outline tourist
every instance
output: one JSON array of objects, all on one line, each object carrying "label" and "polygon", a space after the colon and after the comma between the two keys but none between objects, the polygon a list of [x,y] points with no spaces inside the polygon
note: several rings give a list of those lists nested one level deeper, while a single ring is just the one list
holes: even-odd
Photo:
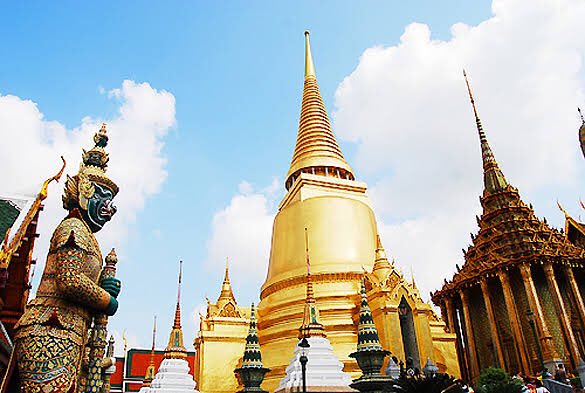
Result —
[{"label": "tourist", "polygon": [[568,380],[566,371],[563,364],[561,363],[562,364],[558,364],[556,371],[555,370],[554,380],[565,384],[569,384],[569,380]]}]

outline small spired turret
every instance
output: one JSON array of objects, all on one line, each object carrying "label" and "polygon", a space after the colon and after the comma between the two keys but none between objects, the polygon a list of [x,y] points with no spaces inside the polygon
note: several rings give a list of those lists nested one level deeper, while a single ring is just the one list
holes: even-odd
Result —
[{"label": "small spired turret", "polygon": [[365,284],[362,280],[361,289],[361,301],[359,318],[357,350],[348,356],[355,358],[363,374],[360,378],[354,380],[350,386],[355,389],[361,392],[387,392],[392,391],[393,380],[390,376],[383,375],[380,371],[383,365],[385,357],[391,353],[382,348],[370,308],[367,300]]},{"label": "small spired turret", "polygon": [[182,266],[181,261],[179,276],[179,280],[177,302],[174,321],[168,344],[164,352],[164,358],[160,365],[157,373],[150,385],[149,393],[196,393],[194,377],[189,373],[189,365],[187,361],[187,351],[183,343],[183,334],[181,324],[180,295],[181,291]]},{"label": "small spired turret", "polygon": [[304,308],[303,321],[299,329],[299,340],[294,351],[294,355],[286,369],[286,376],[281,380],[278,388],[274,393],[287,393],[300,391],[303,381],[303,374],[300,360],[302,356],[306,356],[306,388],[308,392],[317,391],[321,392],[338,393],[355,392],[349,386],[351,382],[351,376],[343,371],[343,365],[333,353],[333,348],[326,336],[323,324],[319,320],[319,314],[313,290],[311,275],[307,233],[305,228],[306,257],[307,267],[306,298]]},{"label": "small spired turret", "polygon": [[244,388],[239,393],[255,392],[258,393],[268,393],[260,388],[265,374],[270,371],[270,369],[263,367],[261,353],[257,332],[254,303],[251,306],[251,312],[249,330],[246,340],[246,344],[241,366],[233,371],[239,375]]}]

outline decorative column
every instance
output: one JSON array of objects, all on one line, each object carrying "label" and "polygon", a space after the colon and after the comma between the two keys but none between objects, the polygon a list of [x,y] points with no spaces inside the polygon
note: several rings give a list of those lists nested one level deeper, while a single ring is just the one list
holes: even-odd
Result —
[{"label": "decorative column", "polygon": [[[468,374],[470,369],[464,347],[462,343],[463,339],[461,332],[457,327],[456,311],[453,302],[454,302],[452,297],[446,297],[445,300],[445,307],[447,312],[446,317],[447,315],[448,325],[451,333],[456,334],[456,349],[462,374],[462,379],[470,379],[467,374]],[[452,296],[454,295],[448,294],[448,296]]]},{"label": "decorative column", "polygon": [[470,362],[470,376],[472,380],[479,377],[479,366],[476,349],[470,312],[469,309],[469,301],[467,293],[465,289],[462,289],[459,291],[462,302],[463,314],[464,318],[465,330],[467,338],[467,349],[468,355]]},{"label": "decorative column", "polygon": [[504,298],[513,336],[517,357],[520,363],[523,374],[531,374],[532,372],[525,347],[522,333],[521,326],[517,312],[516,305],[512,289],[510,283],[508,272],[504,270],[497,271],[502,286]]},{"label": "decorative column", "polygon": [[581,320],[582,326],[585,330],[585,304],[574,275],[573,270],[570,266],[566,265],[564,267],[564,271],[571,289],[576,305]]},{"label": "decorative column", "polygon": [[445,305],[446,316],[446,320],[448,328],[451,333],[456,333],[456,331],[454,319],[454,311],[452,299],[448,297],[446,297],[443,304]]},{"label": "decorative column", "polygon": [[531,269],[529,263],[522,263],[519,267],[523,280],[528,301],[531,311],[535,314],[539,336],[539,340],[541,343],[544,359],[546,363],[559,357],[554,348],[551,335],[545,320],[541,305],[539,300],[531,273]]},{"label": "decorative column", "polygon": [[568,343],[568,348],[572,361],[573,368],[576,368],[579,362],[580,356],[578,350],[578,345],[574,335],[566,309],[556,278],[553,265],[549,260],[543,266],[549,288],[552,293],[554,301],[565,337]]},{"label": "decorative column", "polygon": [[500,340],[500,334],[492,306],[487,280],[484,276],[480,281],[484,302],[487,312],[492,332],[492,341],[495,347],[498,361],[499,368],[506,368],[503,352]]}]

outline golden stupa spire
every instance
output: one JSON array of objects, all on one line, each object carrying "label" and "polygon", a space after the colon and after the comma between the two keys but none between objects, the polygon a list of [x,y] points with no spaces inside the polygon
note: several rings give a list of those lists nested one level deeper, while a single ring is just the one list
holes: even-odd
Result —
[{"label": "golden stupa spire", "polygon": [[176,306],[174,321],[167,347],[165,349],[165,358],[187,359],[187,352],[183,342],[183,334],[181,326],[181,317],[180,300],[181,294],[182,272],[182,261],[180,261],[180,265],[178,283],[177,303]]},{"label": "golden stupa spire", "polygon": [[332,131],[331,125],[318,87],[311,50],[308,31],[305,31],[305,73],[302,103],[297,140],[290,168],[286,177],[286,188],[289,189],[300,172],[306,172],[353,180],[354,176],[351,168],[344,158],[340,148]]},{"label": "golden stupa spire", "polygon": [[308,233],[307,228],[305,228],[305,238],[307,270],[306,293],[306,297],[303,316],[303,320],[299,332],[300,330],[299,338],[317,336],[325,336],[324,328],[319,319],[319,314],[313,289],[313,284],[311,279],[310,262],[309,252]]},{"label": "golden stupa spire", "polygon": [[225,273],[220,294],[218,301],[224,299],[229,300],[233,300],[235,303],[235,299],[229,278],[229,261],[227,257],[226,258]]},{"label": "golden stupa spire", "polygon": [[381,280],[385,279],[388,273],[392,269],[392,265],[389,262],[384,248],[381,242],[380,236],[377,234],[377,244],[375,254],[375,260],[372,272]]},{"label": "golden stupa spire", "polygon": [[156,330],[156,314],[154,317],[153,328],[152,341],[150,361],[146,371],[142,386],[145,387],[150,387],[151,383],[155,376],[155,367],[154,356],[155,352]]},{"label": "golden stupa spire", "polygon": [[508,186],[508,183],[500,169],[494,155],[488,142],[480,120],[467,76],[464,69],[463,73],[473,110],[475,118],[481,146],[484,174],[484,182],[485,192],[490,193],[503,190]]}]

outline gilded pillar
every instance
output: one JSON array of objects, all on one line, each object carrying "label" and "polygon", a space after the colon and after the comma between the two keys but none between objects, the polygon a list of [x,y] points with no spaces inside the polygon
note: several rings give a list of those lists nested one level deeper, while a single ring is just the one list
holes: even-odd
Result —
[{"label": "gilded pillar", "polygon": [[531,374],[532,372],[525,347],[520,322],[512,289],[510,283],[508,272],[503,270],[497,272],[502,286],[504,298],[513,336],[517,357],[520,363],[523,374]]},{"label": "gilded pillar", "polygon": [[564,270],[574,298],[579,315],[581,320],[582,326],[585,330],[585,304],[576,280],[574,276],[573,269],[569,266],[565,264]]},{"label": "gilded pillar", "polygon": [[503,351],[500,340],[500,333],[497,324],[489,292],[489,288],[487,280],[484,276],[480,281],[484,302],[487,312],[490,323],[492,334],[492,341],[495,347],[499,367],[505,368],[505,363]]},{"label": "gilded pillar", "polygon": [[549,288],[552,293],[554,302],[557,310],[565,338],[568,343],[568,349],[572,359],[572,365],[574,368],[578,365],[580,357],[578,350],[578,345],[571,327],[571,323],[558,285],[554,271],[554,268],[551,262],[547,261],[543,266]]},{"label": "gilded pillar", "polygon": [[524,263],[519,266],[529,304],[531,311],[535,314],[537,329],[539,336],[538,338],[541,343],[542,352],[545,361],[554,359],[558,357],[554,348],[551,335],[545,320],[541,305],[537,294],[534,282],[532,277],[530,265],[528,263]]},{"label": "gilded pillar", "polygon": [[467,293],[465,289],[462,289],[459,291],[462,302],[463,314],[464,319],[465,331],[467,338],[467,344],[466,348],[468,354],[470,370],[470,376],[472,380],[479,377],[479,366],[472,324],[471,317],[469,309],[469,301]]}]

